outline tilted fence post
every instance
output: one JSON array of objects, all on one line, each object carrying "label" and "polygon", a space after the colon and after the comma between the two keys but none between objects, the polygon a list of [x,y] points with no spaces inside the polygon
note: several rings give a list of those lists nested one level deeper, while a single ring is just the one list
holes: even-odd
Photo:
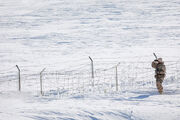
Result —
[{"label": "tilted fence post", "polygon": [[89,55],[89,59],[91,60],[91,68],[92,78],[94,78],[94,67],[93,60]]},{"label": "tilted fence post", "polygon": [[94,86],[94,67],[93,60],[89,55],[89,58],[91,62],[91,76],[93,80],[92,82],[92,86]]},{"label": "tilted fence post", "polygon": [[20,73],[21,71],[18,65],[16,65],[16,66],[18,70],[18,80],[19,78],[18,83],[19,87],[19,91],[21,91],[21,75],[20,77],[21,74]]},{"label": "tilted fence post", "polygon": [[42,74],[45,70],[47,68],[44,68],[40,73],[40,89],[41,95],[43,95],[42,82]]}]

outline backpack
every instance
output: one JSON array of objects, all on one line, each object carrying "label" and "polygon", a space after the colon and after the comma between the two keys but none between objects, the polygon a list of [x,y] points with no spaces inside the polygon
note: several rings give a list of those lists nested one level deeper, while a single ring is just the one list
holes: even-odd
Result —
[{"label": "backpack", "polygon": [[158,74],[165,74],[166,72],[166,68],[164,64],[159,63],[158,65],[157,63],[156,72]]}]

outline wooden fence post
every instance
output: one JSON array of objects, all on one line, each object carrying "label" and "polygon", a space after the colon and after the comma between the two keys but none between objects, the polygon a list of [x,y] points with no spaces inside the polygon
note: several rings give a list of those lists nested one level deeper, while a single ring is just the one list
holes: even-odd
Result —
[{"label": "wooden fence post", "polygon": [[94,78],[94,67],[93,60],[89,55],[89,59],[91,60],[91,68],[92,78]]},{"label": "wooden fence post", "polygon": [[118,91],[118,69],[116,65],[115,69],[116,67],[116,91]]},{"label": "wooden fence post", "polygon": [[115,71],[116,75],[115,73],[116,85],[116,91],[118,91],[118,65],[121,63],[118,63],[115,67]]},{"label": "wooden fence post", "polygon": [[18,70],[18,80],[19,78],[18,84],[19,82],[18,86],[19,84],[19,91],[21,91],[21,75],[20,77],[21,74],[20,73],[21,71],[19,67],[18,66],[17,64],[16,66]]},{"label": "wooden fence post", "polygon": [[94,67],[93,60],[89,55],[89,58],[91,62],[91,76],[93,80],[92,82],[92,86],[94,86]]},{"label": "wooden fence post", "polygon": [[42,74],[45,70],[47,68],[44,68],[40,73],[40,89],[41,95],[43,95],[42,82]]}]

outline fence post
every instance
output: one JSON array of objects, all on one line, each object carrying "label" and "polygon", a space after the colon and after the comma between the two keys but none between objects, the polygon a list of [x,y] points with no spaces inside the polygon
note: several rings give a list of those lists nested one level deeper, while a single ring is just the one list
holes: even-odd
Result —
[{"label": "fence post", "polygon": [[115,73],[116,77],[115,75],[116,81],[116,91],[118,91],[118,65],[121,63],[119,63],[115,66],[115,70],[116,74]]},{"label": "fence post", "polygon": [[93,80],[92,82],[92,86],[94,86],[94,67],[93,60],[89,55],[89,58],[91,62],[91,71],[92,75],[91,76]]},{"label": "fence post", "polygon": [[18,80],[19,86],[19,91],[21,91],[21,78],[20,74],[21,76],[20,72],[21,72],[19,67],[18,66],[17,64],[16,66],[18,70],[18,74],[19,82]]},{"label": "fence post", "polygon": [[92,58],[89,56],[89,58],[91,61],[91,66],[92,78],[94,78],[94,66]]},{"label": "fence post", "polygon": [[41,95],[43,95],[42,84],[42,74],[46,68],[44,68],[40,73],[40,89]]}]

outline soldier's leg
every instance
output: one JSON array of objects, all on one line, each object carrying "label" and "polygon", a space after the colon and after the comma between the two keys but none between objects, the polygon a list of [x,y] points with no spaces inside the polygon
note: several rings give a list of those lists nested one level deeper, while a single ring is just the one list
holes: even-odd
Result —
[{"label": "soldier's leg", "polygon": [[163,92],[163,88],[161,79],[157,79],[156,81],[156,85],[159,93],[162,94]]},{"label": "soldier's leg", "polygon": [[162,84],[165,77],[164,73],[163,75],[162,73],[159,78],[160,84],[161,84],[160,87],[161,85],[161,90],[160,91],[162,95],[163,92],[163,88]]}]

